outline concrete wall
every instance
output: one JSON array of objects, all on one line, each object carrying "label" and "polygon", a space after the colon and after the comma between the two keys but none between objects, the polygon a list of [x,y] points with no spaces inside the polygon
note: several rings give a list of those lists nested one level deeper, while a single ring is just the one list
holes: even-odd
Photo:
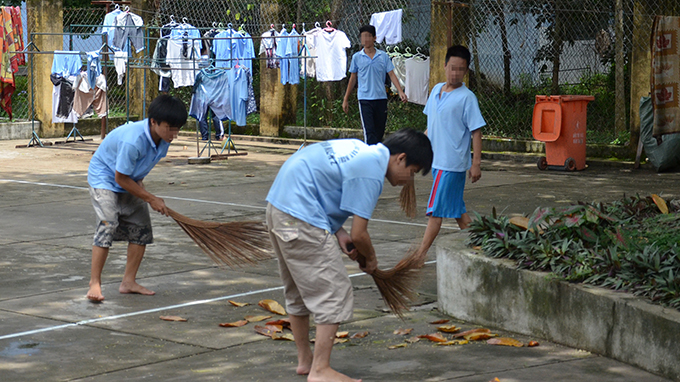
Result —
[{"label": "concrete wall", "polygon": [[586,350],[622,361],[675,380],[680,379],[680,312],[648,303],[643,299],[610,290],[553,280],[547,273],[518,270],[513,262],[485,257],[466,247],[461,239],[444,238],[437,243],[437,273],[439,306],[442,311],[459,319],[528,335],[536,336],[572,347]]},{"label": "concrete wall", "polygon": [[[29,121],[25,122],[0,123],[0,140],[30,139],[32,136],[32,122]],[[40,122],[36,120],[34,126],[36,133],[39,133],[40,129]]]}]

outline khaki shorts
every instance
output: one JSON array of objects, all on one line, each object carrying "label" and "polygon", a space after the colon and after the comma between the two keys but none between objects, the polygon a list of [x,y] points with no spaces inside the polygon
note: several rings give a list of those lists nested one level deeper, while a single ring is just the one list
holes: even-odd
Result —
[{"label": "khaki shorts", "polygon": [[113,241],[126,241],[133,244],[144,245],[153,243],[153,236],[148,206],[146,202],[128,193],[118,193],[105,189],[96,189],[89,187],[91,199],[97,218],[97,223],[94,236],[93,245],[106,248],[111,247]]},{"label": "khaki shorts", "polygon": [[353,296],[352,285],[342,259],[342,253],[332,234],[293,217],[268,204],[266,215],[270,238],[279,261],[279,267],[283,284],[287,310],[290,315],[301,316],[314,314],[314,323],[319,324],[336,324],[351,319],[353,312]]}]

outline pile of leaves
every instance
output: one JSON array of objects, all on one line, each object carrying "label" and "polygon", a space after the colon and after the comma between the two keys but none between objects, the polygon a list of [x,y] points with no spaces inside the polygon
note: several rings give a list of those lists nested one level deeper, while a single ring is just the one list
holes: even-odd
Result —
[{"label": "pile of leaves", "polygon": [[469,228],[468,244],[479,249],[489,256],[516,260],[518,268],[550,272],[558,278],[571,282],[580,282],[628,292],[649,298],[654,303],[680,309],[680,201],[667,202],[656,195],[648,197],[626,197],[611,203],[579,203],[566,207],[546,208],[538,207],[530,217],[516,217],[498,216],[494,208],[492,216],[477,215]]}]

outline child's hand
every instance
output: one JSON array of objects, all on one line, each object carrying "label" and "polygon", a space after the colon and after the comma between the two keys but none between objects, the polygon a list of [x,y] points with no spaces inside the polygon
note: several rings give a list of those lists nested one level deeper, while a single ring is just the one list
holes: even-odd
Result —
[{"label": "child's hand", "polygon": [[399,95],[402,102],[406,103],[408,100],[408,98],[404,92],[401,92]]},{"label": "child's hand", "polygon": [[474,183],[480,179],[481,177],[481,167],[482,166],[473,164],[470,169],[469,172],[469,177],[472,183]]},{"label": "child's hand", "polygon": [[342,105],[342,106],[344,113],[348,114],[349,110],[348,100],[344,99]]},{"label": "child's hand", "polygon": [[166,216],[168,216],[168,210],[165,204],[163,199],[158,197],[154,197],[149,203],[149,204],[153,210],[158,212]]}]

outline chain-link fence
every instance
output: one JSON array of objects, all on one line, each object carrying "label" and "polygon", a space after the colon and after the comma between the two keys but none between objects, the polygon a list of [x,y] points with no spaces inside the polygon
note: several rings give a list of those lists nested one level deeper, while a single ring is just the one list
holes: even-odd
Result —
[{"label": "chain-link fence", "polygon": [[[170,21],[170,16],[198,27],[208,28],[219,23],[240,26],[253,36],[259,36],[274,24],[279,31],[284,23],[288,31],[295,22],[298,32],[311,29],[317,21],[323,27],[328,19],[338,29],[346,33],[353,46],[347,52],[348,57],[360,49],[358,29],[369,22],[372,13],[403,8],[403,42],[397,46],[400,53],[418,51],[430,57],[433,68],[444,65],[444,47],[459,43],[469,47],[473,55],[467,84],[476,94],[488,125],[484,130],[485,135],[519,138],[531,138],[531,120],[535,96],[547,94],[577,94],[594,95],[596,100],[588,105],[588,142],[627,141],[615,129],[617,84],[619,88],[619,106],[623,105],[627,128],[631,115],[631,61],[635,52],[648,52],[653,15],[680,15],[680,4],[675,0],[477,0],[466,1],[392,0],[237,0],[228,2],[215,0],[157,0],[155,11],[131,11],[141,13],[151,27],[158,27]],[[345,115],[341,106],[348,80],[322,84],[310,78],[307,83],[307,125],[361,128],[357,101],[350,102],[350,111]],[[103,7],[64,11],[64,32],[77,33],[68,44],[83,44],[92,40],[92,50],[101,46],[101,37],[88,35],[98,32],[96,28],[74,27],[74,25],[100,25],[105,13]],[[400,102],[396,94],[389,94],[388,130],[395,130],[406,126],[424,129],[426,124],[421,105]],[[115,87],[115,70],[108,68],[109,97],[112,113],[124,114],[126,110],[125,87]],[[297,86],[298,107],[286,121],[291,124],[303,124],[303,83]],[[254,65],[254,87],[258,101],[267,94],[259,94],[260,65]],[[191,97],[191,89],[187,87],[171,90],[188,104]],[[444,81],[443,71],[432,71],[435,81]],[[249,122],[257,123],[258,115],[249,115]],[[148,33],[152,41],[156,36],[153,28]],[[620,66],[617,80],[617,53]],[[389,48],[379,43],[378,49]],[[259,39],[254,41],[258,52]]]}]

